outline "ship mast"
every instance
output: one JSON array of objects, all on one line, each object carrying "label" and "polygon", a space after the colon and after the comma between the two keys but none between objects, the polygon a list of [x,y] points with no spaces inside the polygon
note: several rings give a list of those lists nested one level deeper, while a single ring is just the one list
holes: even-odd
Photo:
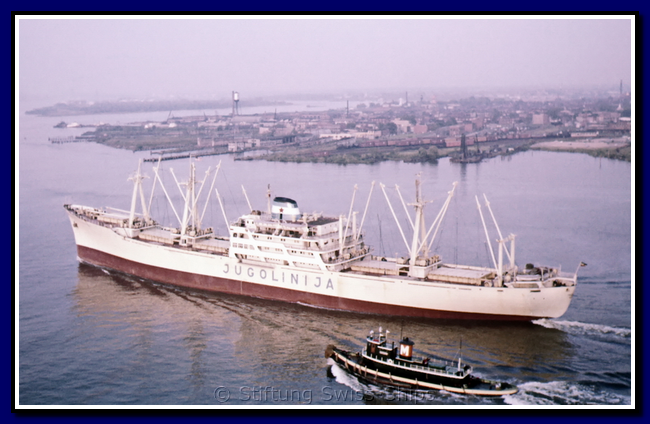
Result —
[{"label": "ship mast", "polygon": [[[407,241],[398,219],[387,195],[383,184],[379,184],[386,198],[389,207],[404,241],[409,255],[409,276],[417,278],[425,278],[431,268],[435,266],[439,259],[429,258],[429,251],[448,208],[450,201],[453,195],[458,182],[453,183],[452,190],[448,192],[448,196],[440,211],[428,231],[426,231],[424,215],[424,206],[431,201],[422,200],[420,174],[416,180],[416,197],[415,202],[408,205],[415,207],[415,218],[412,222],[409,216],[409,222],[413,228],[413,235],[410,246]],[[396,186],[397,191],[405,209],[407,209],[398,187]],[[431,232],[435,230],[430,242],[431,243],[427,243]]]},{"label": "ship mast", "polygon": [[[490,206],[490,204],[484,193],[485,204],[489,211],[498,234],[499,238],[496,240],[498,244],[498,260],[495,258],[494,251],[491,244],[490,239],[485,221],[477,195],[475,197],[478,209],[484,229],[489,249],[495,269],[497,273],[497,286],[502,287],[504,279],[503,251],[505,251],[510,263],[509,271],[515,274],[517,270],[515,263],[515,235],[511,233],[508,237],[504,238]],[[506,241],[510,241],[510,250],[505,245]]]},{"label": "ship mast", "polygon": [[183,213],[183,216],[181,228],[181,235],[186,235],[189,223],[190,216],[190,202],[193,202],[193,198],[194,176],[195,167],[193,163],[190,163],[190,176],[188,181],[186,184],[186,193],[183,197],[185,202]]},{"label": "ship mast", "polygon": [[161,187],[174,213],[180,225],[181,223],[182,226],[182,222],[167,191],[160,177],[159,171],[160,165],[160,159],[158,164],[159,165],[153,168],[156,179],[160,182]]},{"label": "ship mast", "polygon": [[426,257],[426,243],[422,243],[422,249],[418,249],[418,243],[421,237],[424,237],[424,209],[425,203],[422,199],[421,194],[421,185],[419,173],[415,183],[416,187],[416,197],[415,202],[411,204],[415,209],[415,220],[413,224],[413,228],[414,232],[410,251],[411,255],[410,260],[410,269],[413,269],[417,259],[422,251],[423,257]]},{"label": "ship mast", "polygon": [[[200,217],[200,222],[202,222],[206,212],[210,197],[212,190],[214,187],[216,180],[218,174],[221,166],[221,161],[219,161],[218,165],[217,165],[214,177],[210,188],[208,192],[203,211]],[[206,174],[206,179],[209,172],[209,170]]]},{"label": "ship mast", "polygon": [[375,181],[372,181],[372,182],[371,186],[366,205],[358,231],[355,235],[355,239],[359,240],[357,239],[360,237],[362,228],[363,226],[370,202],[371,196],[375,185]]},{"label": "ship mast", "polygon": [[144,221],[145,224],[149,224],[150,218],[142,187],[142,180],[146,177],[141,174],[141,169],[142,159],[140,159],[138,163],[138,167],[137,171],[135,175],[128,180],[134,180],[134,186],[131,205],[129,220],[129,227],[134,229],[135,223],[135,212],[138,194],[139,193]]}]

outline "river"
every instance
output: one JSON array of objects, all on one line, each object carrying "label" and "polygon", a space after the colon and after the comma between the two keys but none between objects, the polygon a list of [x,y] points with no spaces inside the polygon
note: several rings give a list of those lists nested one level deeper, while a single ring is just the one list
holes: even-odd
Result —
[{"label": "river", "polygon": [[[487,196],[503,234],[517,234],[517,264],[541,263],[573,271],[581,261],[589,265],[580,269],[579,284],[568,312],[561,318],[524,324],[418,320],[316,309],[300,305],[175,289],[78,263],[73,235],[62,205],[68,203],[129,209],[132,187],[127,179],[136,170],[138,159],[149,157],[148,151],[135,153],[84,142],[53,145],[47,137],[78,135],[84,130],[52,128],[62,119],[25,115],[21,106],[19,121],[17,234],[18,268],[16,352],[17,401],[21,405],[170,405],[268,406],[396,404],[405,405],[608,405],[632,404],[634,291],[632,271],[633,185],[631,163],[568,153],[528,151],[475,164],[454,164],[443,158],[437,165],[388,162],[371,165],[292,164],[255,161],[235,161],[228,155],[204,157],[197,161],[197,177],[222,162],[217,184],[229,220],[247,211],[242,184],[255,208],[265,209],[267,184],[275,195],[296,199],[302,211],[346,216],[357,184],[355,207],[361,217],[373,181],[384,183],[403,228],[407,221],[393,187],[397,184],[407,202],[414,198],[416,176],[422,179],[428,223],[435,217],[454,181],[459,184],[434,247],[445,261],[490,266],[490,259],[474,196]],[[462,340],[462,356],[479,375],[518,384],[520,393],[496,399],[458,396],[446,393],[403,393],[362,384],[327,362],[322,354],[329,343],[348,349],[360,349],[366,333],[381,326],[416,340],[415,351],[454,357]],[[406,248],[383,196],[376,186],[364,227],[367,241],[380,255],[405,255]],[[66,122],[111,123],[166,119],[167,113],[65,117]],[[163,224],[173,224],[174,215],[163,196],[155,196],[151,212]],[[204,220],[223,234],[226,228],[221,211],[213,196]],[[187,176],[188,160],[163,163],[182,179]],[[164,172],[166,185],[177,201],[180,197],[169,172]],[[148,164],[144,174],[154,176]]]}]

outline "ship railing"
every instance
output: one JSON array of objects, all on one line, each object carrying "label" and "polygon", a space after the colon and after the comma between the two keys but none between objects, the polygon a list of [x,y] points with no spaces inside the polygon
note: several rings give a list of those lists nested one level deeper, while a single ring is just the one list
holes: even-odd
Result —
[{"label": "ship railing", "polygon": [[[457,377],[457,368],[457,363],[453,363],[445,361],[444,367],[425,366],[416,364],[405,363],[405,367],[412,369],[420,370],[420,371],[447,375]],[[463,369],[462,369],[459,371],[463,372],[463,376],[465,373]]]},{"label": "ship railing", "polygon": [[[310,242],[310,249],[319,251],[324,252],[331,251],[335,251],[340,249],[340,244],[338,238],[334,239],[331,237],[324,237],[320,238],[298,238],[302,242]],[[362,241],[361,239],[357,240],[354,239],[353,236],[347,236],[343,242],[344,246],[359,245]]]},{"label": "ship railing", "polygon": [[[458,363],[457,362],[439,359],[433,359],[429,358],[429,361],[427,365],[422,365],[423,368],[432,367],[436,368],[437,367],[457,367]],[[419,357],[421,358],[413,358],[414,365],[421,366],[418,362],[423,362],[426,358]]]},{"label": "ship railing", "polygon": [[542,281],[542,276],[540,275],[522,275],[520,274],[515,277],[515,281],[518,282],[533,282]]},{"label": "ship railing", "polygon": [[556,280],[559,280],[564,284],[568,286],[572,286],[576,284],[576,275],[572,273],[568,272],[558,272],[557,275]]},{"label": "ship railing", "polygon": [[370,249],[367,247],[362,248],[347,253],[343,255],[339,255],[338,257],[329,257],[323,260],[328,264],[338,264],[351,261],[359,258],[365,256],[370,253]]},{"label": "ship railing", "polygon": [[[264,232],[248,232],[249,237],[267,243],[280,243],[280,244],[300,246],[304,248],[305,243],[309,243],[309,247],[306,248],[307,250],[320,251],[320,252],[335,251],[340,249],[339,239],[328,236],[319,236],[306,238],[289,235],[282,235]],[[358,245],[362,243],[362,239],[355,240],[353,236],[349,235],[344,240],[344,246]],[[270,237],[270,239],[264,239],[264,237]]]},{"label": "ship railing", "polygon": [[366,253],[358,254],[360,255],[350,257],[349,259],[345,259],[335,260],[331,262],[325,262],[326,267],[330,270],[331,270],[338,267],[360,260],[360,258],[365,257],[368,253],[367,251]]},{"label": "ship railing", "polygon": [[119,225],[119,223],[106,222],[97,218],[102,215],[103,212],[97,210],[84,207],[80,209],[70,209],[70,211],[74,213],[76,217],[84,221],[97,225],[108,228],[112,228]]},{"label": "ship railing", "polygon": [[441,364],[441,367],[433,366],[431,365],[425,366],[414,364],[408,368],[410,368],[419,370],[427,372],[433,372],[439,374],[443,374],[455,377],[464,377],[466,373],[464,369],[459,370],[463,373],[459,376],[457,374],[458,370],[457,367],[457,363],[446,361],[436,361],[437,364]]},{"label": "ship railing", "polygon": [[492,272],[496,272],[498,271],[494,268],[478,266],[470,265],[453,264],[449,263],[441,263],[440,265],[441,267],[458,269],[462,269],[478,271],[484,271],[487,273]]},{"label": "ship railing", "polygon": [[552,269],[548,273],[534,274],[517,274],[514,281],[504,284],[508,287],[516,287],[529,288],[529,286],[535,286],[538,288],[548,288],[557,285],[556,282],[564,286],[570,286],[575,285],[576,280],[574,274],[559,271]]},{"label": "ship railing", "polygon": [[542,289],[547,287],[546,282],[547,281],[537,280],[530,281],[526,280],[522,281],[523,280],[516,280],[513,282],[504,283],[504,287],[519,289]]},{"label": "ship railing", "polygon": [[[456,373],[458,372],[458,362],[434,359],[427,365],[420,364],[416,362],[409,362],[405,361],[399,364],[395,363],[395,365],[411,369],[413,369],[425,372],[434,372],[439,374],[443,374],[455,377],[459,377]],[[374,355],[367,353],[366,349],[364,349],[364,353],[372,358],[382,360],[387,358],[378,355]],[[464,367],[460,369],[462,373],[461,377],[466,375]],[[418,362],[422,362],[425,358],[417,358]]]}]

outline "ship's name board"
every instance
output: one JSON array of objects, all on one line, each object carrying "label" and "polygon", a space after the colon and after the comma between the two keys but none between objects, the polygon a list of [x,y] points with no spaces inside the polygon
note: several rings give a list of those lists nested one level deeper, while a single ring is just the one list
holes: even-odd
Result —
[{"label": "ship's name board", "polygon": [[224,264],[223,274],[228,274],[231,272],[238,276],[243,275],[252,278],[259,276],[260,279],[269,281],[286,283],[294,285],[312,286],[316,288],[320,288],[323,287],[325,289],[334,290],[334,286],[331,278],[327,278],[327,282],[324,277],[314,276],[309,276],[305,274],[291,273],[280,271],[261,269],[258,270],[252,267],[244,267],[240,265],[235,265],[231,267],[230,264]]}]

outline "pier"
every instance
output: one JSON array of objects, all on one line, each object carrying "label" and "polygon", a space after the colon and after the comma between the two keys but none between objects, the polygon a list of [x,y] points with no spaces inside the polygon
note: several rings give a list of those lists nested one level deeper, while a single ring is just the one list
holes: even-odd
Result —
[{"label": "pier", "polygon": [[61,144],[74,142],[78,142],[85,141],[85,139],[81,139],[74,136],[70,136],[66,137],[52,137],[47,139],[53,144]]},{"label": "pier", "polygon": [[225,152],[221,152],[211,151],[213,152],[197,153],[191,153],[179,154],[164,156],[155,157],[147,158],[143,159],[144,162],[158,162],[158,160],[164,161],[169,160],[186,159],[186,158],[217,155],[227,153]]}]

